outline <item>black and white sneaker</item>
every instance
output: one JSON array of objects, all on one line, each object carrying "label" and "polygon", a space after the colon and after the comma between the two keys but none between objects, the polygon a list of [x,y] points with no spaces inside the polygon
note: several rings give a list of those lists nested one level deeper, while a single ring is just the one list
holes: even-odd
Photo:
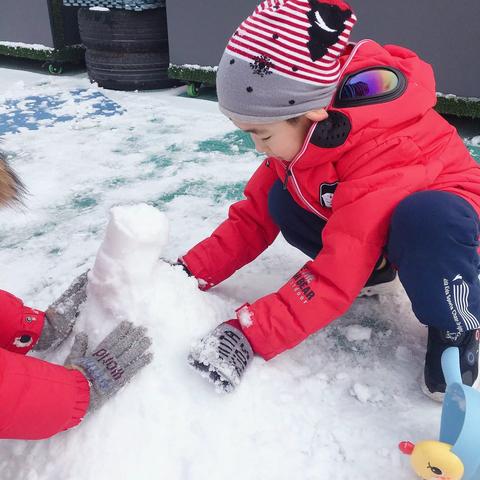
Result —
[{"label": "black and white sneaker", "polygon": [[459,349],[460,359],[460,367],[464,384],[472,387],[476,383],[478,375],[479,348],[480,330],[474,330],[463,333],[453,333],[442,331],[432,327],[428,327],[428,339],[422,387],[423,392],[432,399],[438,401],[443,401],[446,385],[445,380],[441,366],[441,358],[444,351],[449,347],[454,346]]},{"label": "black and white sneaker", "polygon": [[385,259],[385,263],[381,268],[374,270],[368,280],[358,297],[365,297],[377,295],[389,295],[393,294],[397,287],[397,273],[395,269],[388,260]]}]

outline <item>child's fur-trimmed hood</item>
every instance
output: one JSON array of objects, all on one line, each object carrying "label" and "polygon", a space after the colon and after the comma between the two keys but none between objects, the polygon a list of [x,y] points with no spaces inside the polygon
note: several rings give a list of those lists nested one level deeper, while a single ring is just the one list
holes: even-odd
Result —
[{"label": "child's fur-trimmed hood", "polygon": [[26,192],[25,187],[17,175],[12,169],[7,162],[5,154],[0,151],[0,207],[12,205],[16,203],[21,203],[22,198]]}]

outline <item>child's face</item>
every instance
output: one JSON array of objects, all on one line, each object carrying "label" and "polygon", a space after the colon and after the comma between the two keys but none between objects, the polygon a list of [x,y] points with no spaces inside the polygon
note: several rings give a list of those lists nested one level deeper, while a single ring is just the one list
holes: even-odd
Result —
[{"label": "child's face", "polygon": [[252,123],[233,121],[234,124],[243,131],[250,133],[257,151],[284,161],[289,162],[293,160],[302,147],[306,136],[310,127],[314,121],[319,121],[324,119],[328,116],[324,109],[320,115],[318,110],[314,116],[310,112],[297,118],[293,121],[282,121],[265,124]]}]

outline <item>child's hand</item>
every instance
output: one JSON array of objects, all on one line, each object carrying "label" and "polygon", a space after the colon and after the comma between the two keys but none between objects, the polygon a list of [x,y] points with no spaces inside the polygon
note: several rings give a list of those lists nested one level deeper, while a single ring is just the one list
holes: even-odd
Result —
[{"label": "child's hand", "polygon": [[161,260],[168,264],[172,266],[181,266],[186,274],[189,276],[192,276],[192,274],[183,262],[181,258],[177,259],[177,261],[175,262],[168,260],[167,259],[162,257]]},{"label": "child's hand", "polygon": [[87,354],[88,336],[84,333],[77,334],[70,353],[65,362],[66,367],[78,370],[85,375],[90,385],[90,401],[88,411],[90,412],[100,407],[106,401],[115,394],[138,373],[141,369],[152,361],[154,355],[147,351],[153,342],[146,335],[146,329],[142,327],[136,327],[130,322],[124,321],[111,332],[97,347],[92,353]]},{"label": "child's hand", "polygon": [[87,272],[86,272],[76,278],[65,292],[53,303],[48,308],[45,313],[45,322],[39,339],[33,350],[41,351],[53,348],[57,348],[70,334],[78,316],[80,306],[86,300]]},{"label": "child's hand", "polygon": [[188,359],[189,363],[198,371],[216,385],[220,391],[229,392],[233,391],[240,382],[244,372],[253,359],[253,351],[247,339],[242,331],[238,320],[231,320],[221,324],[208,335],[200,340],[191,350]]}]

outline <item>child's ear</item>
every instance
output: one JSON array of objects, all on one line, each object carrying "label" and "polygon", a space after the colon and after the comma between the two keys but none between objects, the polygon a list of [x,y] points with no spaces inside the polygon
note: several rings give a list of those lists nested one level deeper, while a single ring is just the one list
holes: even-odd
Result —
[{"label": "child's ear", "polygon": [[328,118],[328,114],[326,110],[322,108],[322,109],[311,110],[305,113],[304,115],[310,120],[315,122],[319,122],[324,120]]}]

